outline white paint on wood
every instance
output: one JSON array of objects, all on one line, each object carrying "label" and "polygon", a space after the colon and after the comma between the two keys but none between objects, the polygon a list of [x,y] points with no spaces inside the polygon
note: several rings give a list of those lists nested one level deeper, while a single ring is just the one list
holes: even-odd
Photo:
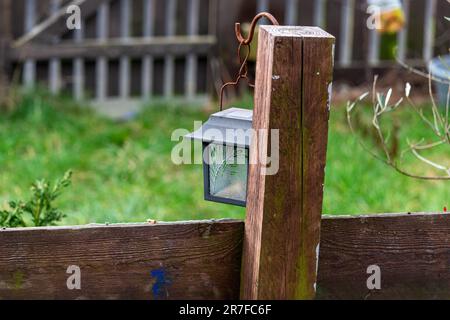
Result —
[{"label": "white paint on wood", "polygon": [[37,5],[37,0],[25,0],[25,17],[24,26],[25,32],[30,32],[36,23],[36,12],[37,8],[36,3]]},{"label": "white paint on wood", "polygon": [[103,101],[105,100],[107,96],[108,80],[108,61],[106,57],[99,57],[96,62],[96,97],[98,101]]},{"label": "white paint on wood", "polygon": [[345,67],[350,65],[351,63],[353,49],[354,27],[354,18],[355,0],[345,0],[342,4],[341,11],[340,49],[340,64]]},{"label": "white paint on wood", "polygon": [[[175,65],[175,59],[174,55],[170,54],[165,56],[164,75],[164,94],[166,98],[171,98],[174,94],[174,87]],[[166,0],[165,30],[166,36],[174,36],[176,32],[176,14],[177,0]]]},{"label": "white paint on wood", "polygon": [[298,0],[286,0],[285,11],[285,24],[288,25],[296,25],[298,20]]},{"label": "white paint on wood", "polygon": [[172,98],[174,95],[174,83],[175,63],[175,59],[174,55],[170,54],[171,55],[166,55],[165,59],[164,72],[164,96],[167,98]]},{"label": "white paint on wood", "polygon": [[120,69],[119,80],[120,78],[119,85],[119,90],[120,96],[122,99],[126,99],[129,97],[130,93],[130,72],[131,74],[130,67],[130,58],[126,56],[124,56],[120,58]]},{"label": "white paint on wood", "polygon": [[435,37],[435,21],[436,7],[437,3],[436,0],[427,0],[425,3],[424,29],[424,38],[423,57],[426,63],[433,58]]},{"label": "white paint on wood", "polygon": [[[56,58],[51,58],[49,64],[49,81],[50,91],[53,95],[59,93],[61,86],[61,62],[60,60]],[[55,14],[58,10],[59,9],[61,0],[51,0],[50,5],[50,13],[51,15]]]},{"label": "white paint on wood", "polygon": [[187,34],[190,36],[194,35],[198,35],[199,31],[200,11],[200,0],[188,0],[187,21]]},{"label": "white paint on wood", "polygon": [[[153,91],[153,57],[149,55],[144,55],[142,63],[142,96],[145,100],[149,100],[152,95]],[[155,3],[154,0],[144,0],[143,17],[143,37],[149,37],[153,36],[154,32]]]},{"label": "white paint on wood", "polygon": [[[122,99],[127,99],[130,94],[130,58],[127,56],[123,56],[120,58],[119,83],[119,94]],[[129,40],[130,34],[130,21],[131,9],[130,0],[120,0],[120,12],[121,28],[120,26],[121,34],[121,40],[125,41]]]},{"label": "white paint on wood", "polygon": [[397,55],[401,61],[405,60],[407,56],[407,42],[408,36],[409,18],[410,0],[403,0],[402,4],[406,22],[404,27],[402,28],[398,34],[397,38],[398,46],[398,50]]},{"label": "white paint on wood", "polygon": [[50,91],[53,95],[59,93],[61,86],[61,62],[60,60],[56,58],[52,58],[49,63],[49,81]]},{"label": "white paint on wood", "polygon": [[[24,26],[25,32],[30,32],[36,23],[36,6],[37,0],[25,0],[25,13]],[[24,65],[23,78],[24,85],[28,88],[34,87],[36,79],[36,62],[30,58],[29,60],[25,61]]]},{"label": "white paint on wood", "polygon": [[314,25],[323,28],[325,28],[326,22],[326,0],[315,0],[314,3]]},{"label": "white paint on wood", "polygon": [[[197,87],[197,79],[198,59],[197,55],[193,54],[189,54],[187,57],[186,64],[185,92],[188,99],[193,99],[196,93]],[[198,35],[199,29],[200,2],[201,0],[188,0],[187,23],[187,32],[188,36],[194,36]]]},{"label": "white paint on wood", "polygon": [[379,61],[380,47],[380,36],[379,32],[375,29],[373,30],[369,30],[369,44],[368,61],[371,66],[375,66],[378,65]]},{"label": "white paint on wood", "polygon": [[[316,247],[315,254],[316,252],[316,274],[318,274],[319,265],[320,251],[320,242],[319,242]],[[315,281],[314,286],[314,291],[317,291],[317,284]]]},{"label": "white paint on wood", "polygon": [[[73,64],[73,95],[76,100],[79,101],[84,99],[85,73],[84,62],[84,58],[75,58]],[[81,43],[84,38],[84,29],[85,27],[83,19],[81,22],[81,29],[77,30],[74,30],[74,43]]]},{"label": "white paint on wood", "polygon": [[258,0],[257,3],[257,13],[268,11],[269,7],[269,0]]},{"label": "white paint on wood", "polygon": [[23,80],[24,84],[26,88],[30,88],[34,87],[36,78],[36,64],[34,60],[30,59],[29,59],[24,62]]},{"label": "white paint on wood", "polygon": [[165,27],[165,35],[168,36],[172,36],[176,34],[176,16],[177,4],[177,0],[166,0],[166,6]]},{"label": "white paint on wood", "polygon": [[[108,82],[108,61],[106,57],[99,57],[96,62],[96,99],[100,101],[105,100],[107,96]],[[109,3],[104,1],[99,7],[97,14],[97,26],[96,24],[97,32],[97,40],[102,42],[107,41],[109,28]]]},{"label": "white paint on wood", "polygon": [[[265,12],[269,11],[269,0],[258,0],[257,3],[257,13]],[[264,25],[268,23],[266,18],[263,18],[259,20],[258,24],[260,24]]]},{"label": "white paint on wood", "polygon": [[130,33],[130,29],[131,23],[130,25],[131,9],[131,0],[120,0],[120,31],[122,39],[125,40],[130,36],[131,32]]},{"label": "white paint on wood", "polygon": [[154,33],[154,28],[155,6],[155,0],[144,0],[143,15],[143,36],[145,37],[149,37],[153,35]]},{"label": "white paint on wood", "polygon": [[103,2],[99,7],[97,12],[96,31],[96,35],[98,40],[101,41],[106,41],[109,35],[109,3],[107,2]]},{"label": "white paint on wood", "polygon": [[152,56],[144,56],[143,60],[142,71],[142,93],[143,99],[148,100],[150,99],[153,93],[153,65],[154,61]]},{"label": "white paint on wood", "polygon": [[73,92],[74,98],[78,101],[83,100],[84,98],[84,92],[85,74],[84,63],[84,59],[80,58],[76,58],[74,61],[73,71],[74,73],[73,75],[74,79]]},{"label": "white paint on wood", "polygon": [[191,100],[193,99],[196,93],[197,87],[197,77],[198,63],[198,59],[197,55],[191,54],[190,53],[187,57],[186,72],[186,94],[188,99]]}]

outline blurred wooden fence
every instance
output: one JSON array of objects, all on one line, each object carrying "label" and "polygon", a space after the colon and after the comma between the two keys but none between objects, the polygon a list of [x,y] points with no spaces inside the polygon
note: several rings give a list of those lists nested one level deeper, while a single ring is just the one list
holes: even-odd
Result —
[{"label": "blurred wooden fence", "polygon": [[[265,11],[275,12],[284,25],[312,25],[319,26],[336,36],[337,40],[336,47],[336,67],[370,66],[375,67],[392,65],[392,60],[383,62],[382,51],[382,37],[380,33],[367,27],[367,21],[368,17],[366,0],[286,0],[282,1],[268,0],[256,0],[256,12]],[[450,12],[450,6],[446,0],[402,0],[407,24],[397,36],[396,43],[399,58],[413,64],[423,64],[434,56],[435,49],[435,38],[449,29],[444,18],[445,14]]]},{"label": "blurred wooden fence", "polygon": [[[8,53],[9,63],[0,60],[0,66],[8,65],[10,75],[13,70],[19,70],[21,81],[27,86],[33,86],[38,83],[48,86],[52,92],[69,91],[78,99],[93,98],[97,101],[124,100],[132,98],[148,100],[157,97],[182,97],[186,100],[195,100],[208,94],[213,83],[221,83],[225,67],[210,62],[224,58],[226,66],[233,64],[235,58],[229,54],[236,45],[233,33],[233,22],[238,21],[249,21],[257,11],[271,11],[283,25],[318,25],[336,36],[336,67],[344,69],[386,67],[392,67],[395,62],[382,56],[384,39],[377,31],[367,29],[366,0],[251,0],[247,1],[235,0],[222,1],[212,0],[37,0],[2,0],[2,15],[3,25],[0,38],[12,40],[13,48]],[[423,65],[436,54],[446,52],[447,26],[443,16],[450,16],[450,5],[444,0],[403,0],[408,25],[397,36],[398,56],[412,65]],[[64,7],[71,3],[78,3],[81,8],[83,25],[81,30],[70,33],[64,24],[67,17]],[[216,43],[220,50],[213,50]]]},{"label": "blurred wooden fence", "polygon": [[[47,84],[52,93],[56,93],[63,89],[72,91],[75,98],[82,99],[91,97],[100,102],[115,98],[122,100],[138,97],[147,100],[155,96],[162,96],[169,98],[180,95],[192,100],[205,95],[207,90],[207,59],[216,40],[211,31],[209,23],[213,8],[208,0],[167,1],[155,0],[89,0],[68,1],[56,0],[23,0],[11,2],[9,10],[12,20],[14,39],[9,57],[21,71],[23,84],[28,87],[34,86],[37,82]],[[80,30],[70,31],[66,26],[67,14],[66,9],[69,4],[78,4],[81,10],[82,26]],[[17,25],[17,21],[23,21],[23,28]]]}]

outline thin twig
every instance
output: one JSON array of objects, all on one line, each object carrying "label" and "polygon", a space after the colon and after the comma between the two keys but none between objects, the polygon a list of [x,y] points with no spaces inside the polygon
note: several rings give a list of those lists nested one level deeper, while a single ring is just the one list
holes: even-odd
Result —
[{"label": "thin twig", "polygon": [[[378,160],[393,168],[398,172],[408,177],[425,180],[450,180],[450,169],[442,165],[436,163],[420,155],[417,150],[427,150],[449,142],[446,138],[442,136],[439,125],[443,126],[445,130],[445,136],[448,136],[448,107],[449,103],[447,103],[446,113],[446,120],[443,122],[439,109],[433,100],[432,110],[433,109],[434,124],[429,121],[409,97],[409,88],[407,87],[406,99],[414,110],[427,125],[431,128],[434,133],[438,136],[439,140],[431,143],[424,144],[422,139],[419,143],[413,144],[408,141],[409,148],[401,153],[401,157],[408,151],[412,152],[415,157],[426,164],[431,166],[436,169],[441,170],[446,172],[447,176],[424,176],[413,174],[401,168],[392,156],[387,145],[388,138],[386,138],[381,127],[381,117],[386,113],[392,112],[404,101],[401,99],[393,106],[389,106],[389,101],[392,94],[392,89],[389,90],[384,100],[382,95],[376,91],[376,85],[378,77],[376,75],[372,89],[372,102],[373,114],[372,123],[377,133],[377,137],[383,151],[385,158],[377,154],[370,148],[357,136],[356,131],[353,125],[351,115],[358,103],[368,96],[365,94],[361,95],[358,100],[347,104],[347,120],[351,132],[356,138],[358,143],[371,155]],[[447,98],[447,102],[450,100],[450,89]],[[389,132],[388,137],[391,137]]]}]

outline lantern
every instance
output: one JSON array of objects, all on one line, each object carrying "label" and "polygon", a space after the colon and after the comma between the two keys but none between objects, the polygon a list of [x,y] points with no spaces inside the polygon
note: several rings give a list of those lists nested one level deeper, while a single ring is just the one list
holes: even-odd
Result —
[{"label": "lantern", "polygon": [[[249,151],[252,135],[252,122],[253,112],[247,109],[231,108],[223,111],[224,90],[229,86],[238,86],[241,80],[246,80],[248,85],[254,89],[255,85],[249,82],[247,62],[251,53],[251,44],[258,20],[265,17],[274,25],[279,25],[278,21],[269,13],[263,12],[255,16],[251,24],[248,37],[244,38],[241,34],[239,22],[235,26],[235,33],[239,43],[237,54],[240,67],[235,81],[225,83],[221,88],[219,97],[220,105],[220,112],[213,114],[205,124],[198,130],[185,137],[202,141],[203,147],[203,159],[204,193],[205,200],[242,206],[246,207],[248,168],[249,170]],[[246,53],[241,52],[241,48],[247,48]]]},{"label": "lantern", "polygon": [[203,149],[204,199],[210,201],[231,204],[246,207],[247,184],[249,157],[249,150],[251,139],[252,117],[253,112],[249,110],[237,108],[231,108],[226,110],[213,114],[203,126],[194,132],[185,136],[188,138],[202,141]]}]

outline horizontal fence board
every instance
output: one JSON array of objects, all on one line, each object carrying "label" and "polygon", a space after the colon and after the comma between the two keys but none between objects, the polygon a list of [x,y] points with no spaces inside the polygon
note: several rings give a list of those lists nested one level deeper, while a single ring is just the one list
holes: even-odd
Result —
[{"label": "horizontal fence board", "polygon": [[125,54],[130,57],[141,57],[145,55],[158,56],[160,57],[168,55],[181,56],[188,54],[208,54],[211,48],[216,42],[215,37],[211,36],[191,36],[187,37],[181,36],[175,36],[171,37],[130,38],[125,41],[122,39],[110,39],[101,42],[96,40],[86,40],[81,43],[63,43],[49,46],[45,45],[28,45],[19,49],[10,49],[10,56],[12,60],[21,61],[29,59],[44,60],[50,58],[65,58],[69,59],[75,56],[81,58],[95,58],[99,56],[110,58],[117,58]]},{"label": "horizontal fence board", "polygon": [[[93,226],[0,230],[0,299],[38,298],[49,299],[57,298],[70,299],[214,299],[239,298],[239,290],[242,242],[244,222],[231,220],[221,220],[163,224]],[[322,223],[317,299],[450,299],[450,214],[419,214],[399,214],[356,217],[324,217]],[[378,265],[381,270],[381,290],[368,290],[366,284],[368,276],[366,268],[370,265]],[[66,282],[70,275],[65,272],[70,265],[78,265],[81,269],[81,290],[67,290]]]},{"label": "horizontal fence board", "polygon": [[[242,222],[226,221],[206,221],[181,223],[148,225],[100,226],[11,230],[0,231],[0,298],[26,299],[30,298],[51,299],[57,298],[68,299],[175,299],[183,298],[196,299],[223,299],[238,298],[240,265],[243,228]],[[66,284],[67,278],[71,275],[66,273],[67,268],[72,265],[80,266],[81,272],[81,290],[68,290]]]},{"label": "horizontal fence board", "polygon": [[[396,215],[378,215],[359,217],[341,217],[322,220],[322,227],[318,277],[318,299],[450,299],[450,214],[426,214]],[[367,274],[367,268],[371,265],[378,265],[381,270],[381,290],[368,290],[366,283],[371,274]]]}]

